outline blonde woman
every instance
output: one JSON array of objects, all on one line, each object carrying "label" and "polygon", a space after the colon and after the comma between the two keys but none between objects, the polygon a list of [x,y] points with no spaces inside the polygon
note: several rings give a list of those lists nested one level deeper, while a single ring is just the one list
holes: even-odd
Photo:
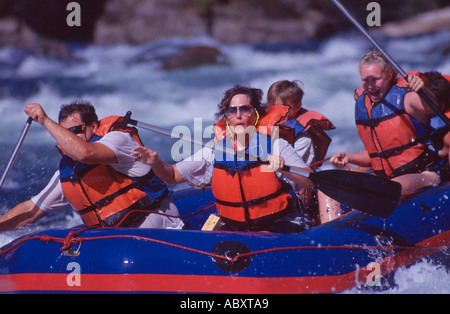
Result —
[{"label": "blonde woman", "polygon": [[[424,144],[423,137],[428,135],[430,131],[430,119],[436,114],[419,96],[416,92],[425,85],[419,75],[410,74],[405,88],[404,84],[398,84],[398,73],[380,53],[370,52],[361,59],[359,67],[362,85],[355,95],[356,102],[355,109],[355,117],[358,133],[365,147],[364,151],[357,153],[338,152],[330,160],[335,167],[342,168],[350,164],[371,168],[375,175],[386,177],[398,182],[402,185],[402,194],[406,195],[427,187],[438,185],[448,173],[446,169],[446,162],[433,150]],[[336,214],[332,213],[328,216],[330,221],[340,214],[338,209]]]},{"label": "blonde woman", "polygon": [[362,83],[362,93],[356,96],[355,117],[358,133],[365,146],[365,150],[358,153],[350,153],[340,152],[333,156],[330,161],[338,168],[343,168],[349,163],[364,167],[371,167],[376,175],[386,177],[398,182],[402,185],[402,194],[408,194],[423,188],[440,184],[442,176],[446,174],[442,169],[442,160],[437,154],[421,141],[422,137],[427,135],[429,131],[429,122],[434,113],[430,107],[416,93],[424,84],[418,75],[409,75],[407,87],[397,86],[398,73],[385,59],[380,53],[371,52],[362,58],[359,67]]}]

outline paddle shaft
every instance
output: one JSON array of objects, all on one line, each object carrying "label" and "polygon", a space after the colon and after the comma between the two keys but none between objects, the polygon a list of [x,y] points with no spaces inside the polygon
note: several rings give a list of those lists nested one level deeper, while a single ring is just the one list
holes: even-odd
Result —
[{"label": "paddle shaft", "polygon": [[[354,25],[383,55],[386,59],[398,72],[401,76],[407,80],[408,75],[400,66],[375,40],[364,28],[349,12],[341,3],[339,0],[331,0],[336,6],[350,21]],[[440,110],[438,105],[435,100],[430,97],[422,88],[417,92],[421,98],[422,97],[431,108],[444,122],[449,129],[450,127],[450,119]]]},{"label": "paddle shaft", "polygon": [[212,141],[207,142],[203,141],[200,141],[197,139],[179,134],[172,133],[171,131],[161,128],[157,126],[138,121],[130,118],[132,113],[128,111],[124,118],[122,128],[124,129],[129,124],[148,130],[165,136],[173,138],[177,138],[194,144],[202,146],[213,147],[215,143]]},{"label": "paddle shaft", "polygon": [[32,122],[33,121],[31,117],[29,118],[28,118],[20,136],[20,137],[10,158],[5,170],[0,180],[0,189],[1,189],[9,173],[21,147],[30,127]]}]

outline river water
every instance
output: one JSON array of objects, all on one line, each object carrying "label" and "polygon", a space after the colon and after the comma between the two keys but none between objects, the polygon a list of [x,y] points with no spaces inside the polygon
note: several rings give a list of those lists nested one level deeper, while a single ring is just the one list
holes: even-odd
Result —
[{"label": "river water", "polygon": [[[131,110],[135,119],[171,130],[177,126],[187,126],[193,129],[194,121],[204,129],[212,124],[217,105],[225,90],[238,83],[259,88],[266,92],[272,82],[284,79],[301,81],[305,92],[304,107],[319,111],[331,119],[337,128],[330,133],[333,140],[328,155],[341,151],[355,152],[363,148],[355,130],[353,91],[361,85],[358,73],[358,62],[363,55],[373,48],[359,34],[345,33],[326,40],[305,43],[251,46],[247,45],[224,45],[209,38],[171,38],[139,46],[119,45],[115,46],[71,45],[76,58],[70,61],[34,56],[29,51],[12,48],[0,48],[0,168],[2,174],[27,118],[23,110],[26,103],[40,102],[51,118],[56,119],[61,104],[77,99],[89,100],[96,106],[99,117],[110,115],[122,115]],[[28,199],[43,188],[57,167],[59,158],[53,138],[39,125],[33,123],[17,159],[0,193],[0,213],[4,213],[16,204]],[[433,34],[411,38],[392,39],[380,38],[380,43],[404,69],[424,71],[434,70],[450,74],[450,58],[442,53],[450,43],[450,32],[441,32]],[[395,276],[396,287],[386,293],[450,293],[450,276],[446,268],[423,261],[407,269],[398,270]],[[187,70],[160,71],[162,62],[188,46],[200,44],[212,45],[220,49],[226,56],[227,65],[210,65]],[[0,234],[0,247],[18,237],[39,230],[72,227],[82,222],[70,209],[62,212],[45,217],[37,223],[17,231]],[[143,130],[140,135],[146,145],[156,150],[166,161],[173,161],[171,150],[174,140]],[[356,289],[348,292],[355,293],[361,292]]]}]

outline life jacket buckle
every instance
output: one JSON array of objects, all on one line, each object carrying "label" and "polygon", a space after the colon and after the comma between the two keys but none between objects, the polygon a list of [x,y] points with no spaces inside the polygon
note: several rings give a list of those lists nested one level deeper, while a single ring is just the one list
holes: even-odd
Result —
[{"label": "life jacket buckle", "polygon": [[73,174],[69,177],[69,181],[72,182],[77,181],[81,178],[75,173]]},{"label": "life jacket buckle", "polygon": [[367,126],[373,129],[378,126],[379,123],[377,119],[372,119],[368,121],[367,122]]},{"label": "life jacket buckle", "polygon": [[249,200],[245,202],[247,206],[251,207],[254,206],[265,203],[270,199],[268,196],[264,196],[255,199]]}]

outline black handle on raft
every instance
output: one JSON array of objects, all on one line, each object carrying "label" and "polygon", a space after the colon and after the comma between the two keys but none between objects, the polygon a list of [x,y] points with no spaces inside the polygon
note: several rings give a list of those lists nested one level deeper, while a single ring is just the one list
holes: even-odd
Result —
[{"label": "black handle on raft", "polygon": [[122,125],[122,129],[126,129],[128,126],[128,124],[131,124],[135,126],[137,125],[137,121],[132,119],[131,118],[132,112],[130,111],[128,111],[124,117],[124,120]]}]

